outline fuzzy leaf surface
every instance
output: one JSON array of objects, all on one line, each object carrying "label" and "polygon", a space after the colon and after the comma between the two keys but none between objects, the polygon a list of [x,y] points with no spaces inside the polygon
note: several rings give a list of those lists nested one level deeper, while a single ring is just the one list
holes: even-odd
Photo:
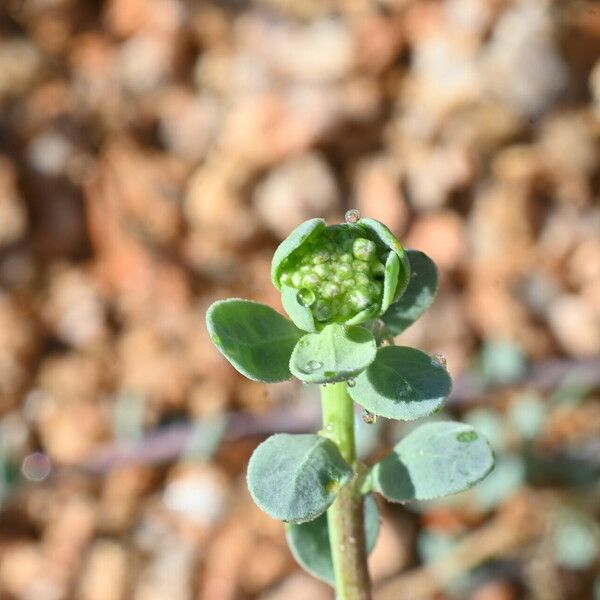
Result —
[{"label": "fuzzy leaf surface", "polygon": [[284,286],[282,290],[281,298],[284,309],[297,327],[307,332],[312,332],[316,331],[316,328],[312,312],[311,312],[310,308],[303,305],[298,301],[298,290],[290,287]]},{"label": "fuzzy leaf surface", "polygon": [[429,307],[432,303],[438,288],[438,271],[434,262],[425,253],[415,250],[407,250],[406,255],[410,264],[410,277],[407,288],[399,299],[390,306],[381,318],[386,324],[389,330],[394,336],[399,334],[405,330],[421,316]]},{"label": "fuzzy leaf surface", "polygon": [[[304,569],[315,577],[335,586],[335,580],[328,529],[327,513],[312,521],[301,524],[288,524],[287,529],[287,541],[294,558]],[[364,497],[365,535],[368,554],[372,551],[376,543],[379,534],[380,522],[379,513],[375,499],[370,493]]]},{"label": "fuzzy leaf surface", "polygon": [[348,390],[353,400],[373,414],[400,420],[412,420],[430,415],[440,409],[451,391],[451,379],[444,367],[437,363],[428,355],[413,348],[397,346],[387,346],[378,349],[376,359],[355,380],[355,385]]},{"label": "fuzzy leaf surface", "polygon": [[290,378],[289,359],[297,342],[303,334],[294,324],[270,307],[257,303],[240,299],[228,299],[213,303],[207,311],[206,320],[209,333],[215,346],[236,369],[245,376],[253,380],[265,382],[274,382],[283,381]]},{"label": "fuzzy leaf surface", "polygon": [[273,518],[289,522],[301,523],[312,520],[326,511],[333,501],[340,487],[344,485],[353,474],[351,467],[344,461],[336,445],[328,439],[315,434],[275,434],[258,446],[250,459],[247,473],[248,487],[253,499],[259,507]]},{"label": "fuzzy leaf surface", "polygon": [[449,495],[469,489],[484,478],[492,470],[494,463],[493,454],[487,440],[467,424],[455,422],[432,422],[421,426],[410,433],[396,445],[391,453],[373,467],[371,477],[372,487],[390,501],[400,502],[412,500],[426,500]]},{"label": "fuzzy leaf surface", "polygon": [[355,376],[367,367],[375,358],[377,349],[375,339],[371,332],[362,327],[337,324],[332,324],[325,327],[321,332],[308,334],[302,337],[295,346],[290,361],[290,370],[294,376],[307,383],[325,383],[345,380]]}]

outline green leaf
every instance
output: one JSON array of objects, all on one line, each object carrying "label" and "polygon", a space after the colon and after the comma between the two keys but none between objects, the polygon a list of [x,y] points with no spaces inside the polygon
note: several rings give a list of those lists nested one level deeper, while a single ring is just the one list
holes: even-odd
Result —
[{"label": "green leaf", "polygon": [[314,434],[278,434],[272,436],[256,448],[249,462],[247,477],[249,490],[256,504],[264,511],[275,519],[298,523],[313,520],[324,512],[331,505],[339,488],[349,480],[353,473],[352,469],[343,459],[336,445],[328,439]]},{"label": "green leaf", "polygon": [[[312,521],[301,524],[291,524],[287,526],[287,541],[294,558],[304,569],[315,577],[335,586],[335,581],[328,530],[327,513]],[[364,500],[365,528],[366,543],[368,554],[372,551],[378,538],[380,525],[379,513],[375,499],[369,493]]]},{"label": "green leaf", "polygon": [[376,357],[376,342],[370,331],[358,326],[348,326],[337,324],[332,324],[325,327],[321,332],[308,334],[302,337],[296,345],[292,353],[290,361],[290,371],[299,379],[307,383],[325,383],[345,380],[355,376],[367,367]]},{"label": "green leaf", "polygon": [[230,363],[241,373],[251,379],[264,382],[274,382],[283,381],[290,378],[289,359],[297,342],[303,334],[294,324],[270,307],[257,303],[240,299],[228,299],[213,303],[207,311],[206,320],[209,333],[214,344]]},{"label": "green leaf", "polygon": [[373,414],[400,420],[414,420],[434,413],[441,409],[451,390],[451,379],[444,367],[426,354],[413,348],[396,346],[387,346],[379,349],[375,360],[355,380],[355,385],[348,390],[353,400]]},{"label": "green leaf", "polygon": [[394,291],[394,297],[397,297],[404,292],[409,282],[411,266],[408,259],[406,251],[387,226],[374,219],[368,218],[363,218],[358,221],[357,225],[362,228],[372,232],[377,239],[396,254],[399,260],[399,264],[398,281]]},{"label": "green leaf", "polygon": [[384,286],[381,309],[382,312],[386,311],[393,301],[395,297],[398,284],[398,279],[400,271],[400,261],[397,254],[391,251],[388,255],[385,266],[385,271]]},{"label": "green leaf", "polygon": [[302,305],[298,300],[298,290],[290,287],[284,286],[281,295],[283,307],[294,323],[298,327],[304,331],[312,332],[316,331],[316,328],[313,315],[309,307]]},{"label": "green leaf", "polygon": [[381,318],[386,324],[393,336],[398,335],[406,329],[422,315],[432,303],[438,288],[438,272],[434,262],[422,252],[414,250],[407,250],[406,255],[410,264],[410,278],[406,289],[399,299],[390,306]]},{"label": "green leaf", "polygon": [[325,231],[326,227],[325,221],[321,218],[315,218],[304,222],[294,229],[290,234],[277,248],[273,256],[271,270],[272,281],[275,286],[280,289],[279,277],[281,268],[284,264],[286,259],[298,248],[311,238]]},{"label": "green leaf", "polygon": [[483,479],[493,468],[494,461],[492,452],[487,441],[470,426],[462,423],[454,422],[431,422],[415,429],[396,445],[390,454],[372,468],[371,479],[374,488],[390,501],[427,500],[460,492],[470,488]]}]

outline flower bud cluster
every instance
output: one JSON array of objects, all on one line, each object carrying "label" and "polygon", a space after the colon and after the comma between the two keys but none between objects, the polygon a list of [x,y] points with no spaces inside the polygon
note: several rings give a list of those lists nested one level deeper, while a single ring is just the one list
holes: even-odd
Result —
[{"label": "flower bud cluster", "polygon": [[293,265],[282,271],[280,278],[281,285],[298,289],[297,299],[299,303],[309,308],[317,322],[344,322],[371,306],[379,306],[382,300],[385,269],[382,259],[374,242],[364,237],[325,236],[304,248],[301,256],[297,258]]}]

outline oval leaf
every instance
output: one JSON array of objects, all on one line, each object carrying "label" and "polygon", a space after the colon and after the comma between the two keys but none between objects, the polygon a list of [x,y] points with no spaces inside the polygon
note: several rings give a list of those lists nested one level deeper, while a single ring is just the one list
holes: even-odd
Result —
[{"label": "oval leaf", "polygon": [[320,332],[303,336],[295,346],[290,361],[290,371],[300,380],[309,383],[325,383],[345,380],[355,376],[367,367],[376,357],[376,342],[371,332],[359,326],[346,326],[338,324],[333,324],[326,327]]},{"label": "oval leaf", "polygon": [[207,327],[213,343],[225,357],[240,373],[253,380],[265,382],[274,382],[283,381],[290,378],[289,359],[297,342],[303,334],[294,324],[270,307],[257,303],[240,299],[228,299],[216,302],[209,307],[206,316]]},{"label": "oval leaf", "polygon": [[406,329],[422,315],[432,303],[438,288],[438,271],[434,262],[424,253],[414,250],[407,250],[406,255],[410,264],[410,278],[406,289],[400,298],[389,307],[382,317],[392,335],[398,335]]},{"label": "oval leaf", "polygon": [[275,519],[298,523],[312,520],[323,513],[331,505],[339,488],[349,480],[353,473],[352,469],[343,459],[336,445],[328,439],[314,434],[295,435],[291,434],[276,434],[257,447],[249,462],[247,477],[249,490],[256,504],[264,511]]},{"label": "oval leaf", "polygon": [[[294,558],[305,570],[317,578],[335,586],[335,580],[328,529],[327,513],[312,521],[302,524],[291,524],[287,526],[287,541]],[[371,494],[364,497],[365,525],[365,535],[368,554],[372,551],[376,543],[379,534],[380,522],[379,513],[375,499]]]},{"label": "oval leaf", "polygon": [[316,329],[313,315],[309,307],[302,305],[298,300],[298,290],[290,287],[284,286],[282,289],[282,295],[281,295],[283,307],[294,323],[298,327],[304,331],[312,332],[316,331]]},{"label": "oval leaf", "polygon": [[413,348],[396,346],[386,346],[378,350],[376,358],[355,380],[355,385],[348,390],[353,400],[373,414],[400,420],[412,420],[432,414],[440,409],[451,391],[451,379],[444,367],[426,354]]},{"label": "oval leaf", "polygon": [[273,256],[271,269],[272,283],[280,290],[279,275],[282,265],[289,255],[302,245],[309,239],[322,232],[326,229],[326,222],[321,218],[314,218],[302,223],[292,231],[289,235],[277,248]]},{"label": "oval leaf", "polygon": [[414,430],[395,446],[392,452],[379,463],[374,466],[371,475],[372,487],[390,501],[427,500],[460,492],[470,488],[480,481],[492,470],[494,462],[493,454],[487,440],[468,425],[456,422],[432,422],[424,425]]}]

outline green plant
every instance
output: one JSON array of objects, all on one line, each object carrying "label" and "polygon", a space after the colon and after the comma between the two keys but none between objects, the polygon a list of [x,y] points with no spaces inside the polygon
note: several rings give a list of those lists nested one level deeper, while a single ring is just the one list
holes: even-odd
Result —
[{"label": "green plant", "polygon": [[302,382],[320,384],[324,426],[318,434],[276,434],[257,447],[248,466],[248,487],[256,504],[271,516],[286,522],[290,548],[301,566],[335,587],[339,600],[363,600],[371,598],[366,556],[376,542],[379,520],[373,491],[394,502],[434,498],[466,490],[486,476],[493,466],[493,456],[487,441],[467,424],[440,421],[428,423],[410,432],[383,460],[370,467],[356,461],[353,400],[369,412],[365,414],[409,421],[439,412],[450,391],[452,382],[442,361],[413,348],[396,346],[392,339],[420,317],[433,301],[438,282],[436,266],[424,253],[404,250],[385,225],[349,210],[345,223],[329,226],[320,218],[304,222],[277,248],[272,261],[272,282],[281,292],[283,305],[291,321],[267,306],[236,298],[216,302],[207,311],[207,325],[214,344],[239,372],[255,381],[278,382],[294,376]]}]

